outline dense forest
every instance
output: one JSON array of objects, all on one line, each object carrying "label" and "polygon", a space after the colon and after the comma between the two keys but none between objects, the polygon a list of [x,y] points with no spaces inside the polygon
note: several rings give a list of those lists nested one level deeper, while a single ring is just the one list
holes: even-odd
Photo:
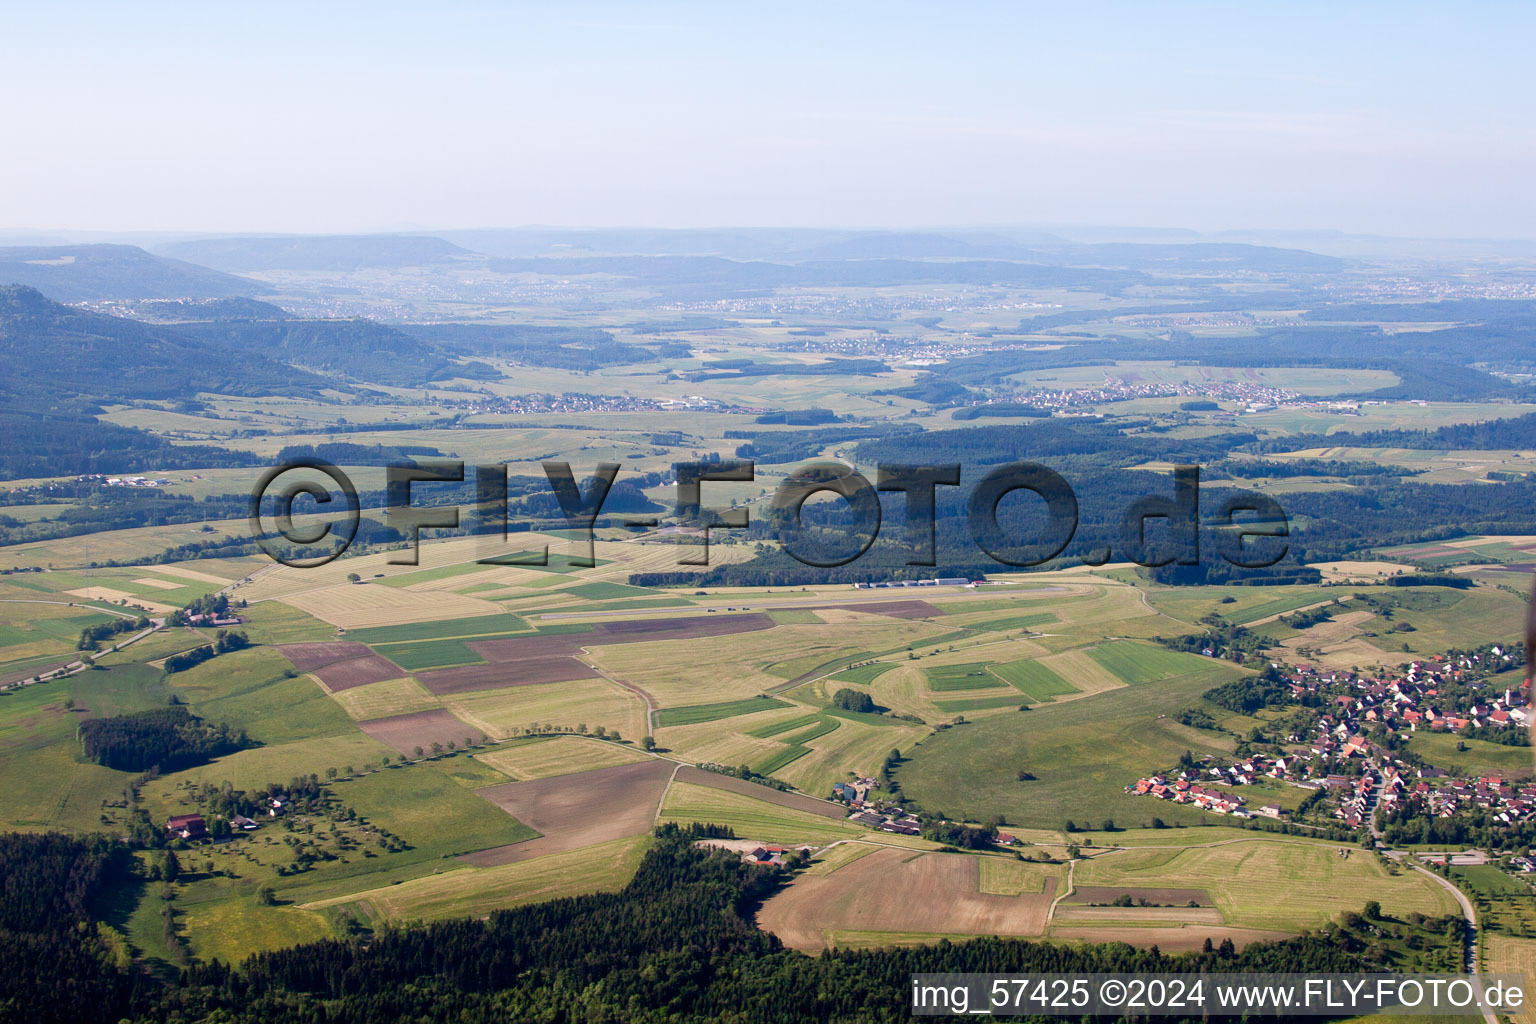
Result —
[{"label": "dense forest", "polygon": [[[631,882],[618,892],[567,898],[495,912],[490,917],[384,929],[355,939],[323,941],[257,955],[240,965],[192,962],[175,985],[155,988],[120,957],[121,935],[99,925],[94,909],[109,884],[135,888],[127,849],[119,845],[49,836],[0,836],[0,1004],[13,1019],[36,1021],[217,1020],[233,1024],[272,1022],[475,1024],[506,1021],[787,1024],[905,1019],[910,975],[919,972],[1175,971],[1329,971],[1446,969],[1460,953],[1460,918],[1402,921],[1345,914],[1342,925],[1284,941],[1255,943],[1238,953],[1229,941],[1200,953],[1171,956],[1122,944],[1068,945],[986,937],[965,943],[885,950],[841,950],[813,958],[787,949],[752,923],[756,908],[791,876],[783,869],[745,865],[735,854],[699,849],[692,840],[711,828],[663,826]],[[1413,964],[1388,951],[1404,935],[1415,937]]]},{"label": "dense forest", "polygon": [[79,725],[78,734],[85,756],[99,764],[122,771],[141,772],[155,767],[164,772],[174,772],[253,745],[244,730],[237,730],[223,723],[209,724],[182,706],[172,706],[119,716],[85,719]]},{"label": "dense forest", "polygon": [[146,1006],[150,995],[142,975],[130,968],[126,946],[121,936],[97,926],[99,904],[110,888],[130,885],[131,853],[125,845],[103,839],[83,840],[56,834],[0,833],[0,1019],[48,1024],[113,1024],[134,1006]]}]

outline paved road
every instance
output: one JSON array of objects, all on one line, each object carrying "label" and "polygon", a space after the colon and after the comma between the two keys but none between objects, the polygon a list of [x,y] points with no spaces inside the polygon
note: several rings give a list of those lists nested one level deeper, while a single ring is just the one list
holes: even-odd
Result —
[{"label": "paved road", "polygon": [[[84,670],[88,667],[81,659],[34,671],[21,679],[0,685],[0,689],[31,685],[31,678],[45,677],[49,680],[72,675]],[[61,605],[105,612],[122,618],[136,619],[140,616],[97,605],[77,602],[35,599],[6,599],[0,603],[20,603]],[[151,619],[151,627],[118,641],[99,654],[116,652],[159,629],[163,621]]]},{"label": "paved road", "polygon": [[[1481,990],[1481,981],[1477,961],[1477,921],[1475,909],[1470,901],[1460,889],[1448,880],[1416,864],[1409,864],[1411,868],[1433,879],[1451,893],[1460,907],[1467,922],[1466,949],[1464,953],[1466,969]],[[1498,1024],[1497,1018],[1491,1009],[1483,1008],[1483,1016],[1487,1024]]]}]

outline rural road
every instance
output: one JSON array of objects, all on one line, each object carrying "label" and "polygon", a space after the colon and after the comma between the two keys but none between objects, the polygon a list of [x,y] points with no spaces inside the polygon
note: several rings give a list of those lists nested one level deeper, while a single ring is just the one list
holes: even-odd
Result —
[{"label": "rural road", "polygon": [[[1477,960],[1477,920],[1475,910],[1471,902],[1461,890],[1451,882],[1429,870],[1414,864],[1408,864],[1412,869],[1421,873],[1432,879],[1451,893],[1460,907],[1468,925],[1467,932],[1465,956],[1466,968],[1481,992],[1482,987]],[[1486,1024],[1499,1024],[1493,1011],[1485,1007],[1482,1011]]]},{"label": "rural road", "polygon": [[[40,678],[46,675],[50,679],[73,675],[88,668],[82,659],[36,671],[29,677],[0,685],[0,689],[30,684],[26,678]],[[84,605],[74,602],[33,599],[6,599],[0,603],[48,604],[83,608],[100,611],[123,618],[136,619],[140,616],[94,605]],[[160,620],[151,620],[152,624],[149,628],[117,642],[100,654],[116,652],[152,633],[161,626]]]},{"label": "rural road", "polygon": [[583,646],[581,653],[585,659],[585,663],[603,678],[615,684],[640,696],[646,704],[646,735],[654,736],[654,727],[655,703],[650,694],[643,689],[620,679],[610,674],[594,662],[589,648]]}]

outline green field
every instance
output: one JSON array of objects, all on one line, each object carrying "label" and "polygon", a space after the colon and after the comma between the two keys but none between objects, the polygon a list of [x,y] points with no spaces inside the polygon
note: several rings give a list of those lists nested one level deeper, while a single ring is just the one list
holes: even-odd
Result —
[{"label": "green field", "polygon": [[947,714],[961,713],[969,711],[984,710],[1001,707],[1016,707],[1033,702],[1027,698],[1016,696],[943,700],[936,700],[933,705],[940,711]]},{"label": "green field", "polygon": [[483,663],[483,659],[467,646],[467,641],[456,639],[438,639],[378,646],[374,649],[407,671],[416,671],[430,668],[449,667]]},{"label": "green field", "polygon": [[667,596],[657,591],[623,584],[608,582],[592,582],[564,588],[559,593],[568,594],[594,601],[606,601],[616,599],[656,597]]},{"label": "green field", "polygon": [[[1188,808],[1126,795],[1124,787],[1152,767],[1176,763],[1186,748],[1198,754],[1223,752],[1216,733],[1202,749],[1203,734],[1193,734],[1160,716],[1177,714],[1213,686],[1244,674],[1229,663],[1191,657],[1181,663],[1195,670],[1150,686],[1127,687],[1099,693],[1090,698],[1038,705],[1025,714],[991,716],[932,735],[908,751],[896,773],[906,795],[928,811],[979,820],[1002,813],[1012,825],[1058,829],[1068,818],[1083,821],[1112,817],[1122,825],[1146,821],[1156,814],[1170,821],[1198,822],[1203,814]],[[1022,769],[1036,775],[1035,781],[1019,782],[1015,776]]]},{"label": "green field", "polygon": [[794,706],[785,702],[765,695],[737,701],[663,709],[656,713],[656,727],[689,725],[755,713],[762,711]]},{"label": "green field", "polygon": [[1135,641],[1112,641],[1089,649],[1089,656],[1124,682],[1130,685],[1171,678],[1184,674],[1202,671],[1209,659]]},{"label": "green field", "polygon": [[1501,775],[1507,778],[1528,778],[1532,776],[1533,756],[1531,746],[1508,746],[1478,739],[1465,739],[1453,733],[1420,729],[1410,735],[1408,749],[1431,764],[1471,775]]},{"label": "green field", "polygon": [[749,730],[746,735],[757,738],[771,738],[795,729],[799,729],[819,721],[821,716],[817,714],[812,714],[804,716],[775,722]]},{"label": "green field", "polygon": [[922,669],[929,689],[935,692],[965,691],[969,690],[1000,687],[1006,684],[988,671],[988,664],[981,662],[931,667]]},{"label": "green field", "polygon": [[1038,703],[1049,702],[1056,697],[1078,692],[1076,688],[1039,661],[1031,660],[1023,660],[990,666],[993,673]]},{"label": "green field", "polygon": [[830,677],[832,681],[853,683],[861,685],[868,685],[881,675],[897,666],[893,663],[887,662],[877,662],[869,664],[857,666],[838,672]]},{"label": "green field", "polygon": [[1357,848],[1340,857],[1339,845],[1291,838],[1276,839],[1235,836],[1226,842],[1181,848],[1141,848],[1105,855],[1077,865],[1074,882],[1079,885],[1201,889],[1211,897],[1229,926],[1296,932],[1320,926],[1344,911],[1357,911],[1369,900],[1378,900],[1387,914],[1399,917],[1415,912],[1436,916],[1456,912],[1452,897],[1433,880],[1401,868],[1395,875],[1370,854]]}]

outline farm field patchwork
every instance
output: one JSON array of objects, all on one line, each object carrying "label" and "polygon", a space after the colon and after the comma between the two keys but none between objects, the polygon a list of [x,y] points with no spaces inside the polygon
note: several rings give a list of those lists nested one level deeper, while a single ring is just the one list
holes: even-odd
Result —
[{"label": "farm field patchwork", "polygon": [[1044,933],[1057,883],[1055,875],[1043,879],[1041,891],[1005,895],[981,891],[980,857],[886,849],[860,858],[825,876],[803,876],[766,902],[758,914],[758,926],[775,934],[790,947],[813,952],[835,943],[834,934],[845,931],[882,931],[912,934],[1036,936]]}]

